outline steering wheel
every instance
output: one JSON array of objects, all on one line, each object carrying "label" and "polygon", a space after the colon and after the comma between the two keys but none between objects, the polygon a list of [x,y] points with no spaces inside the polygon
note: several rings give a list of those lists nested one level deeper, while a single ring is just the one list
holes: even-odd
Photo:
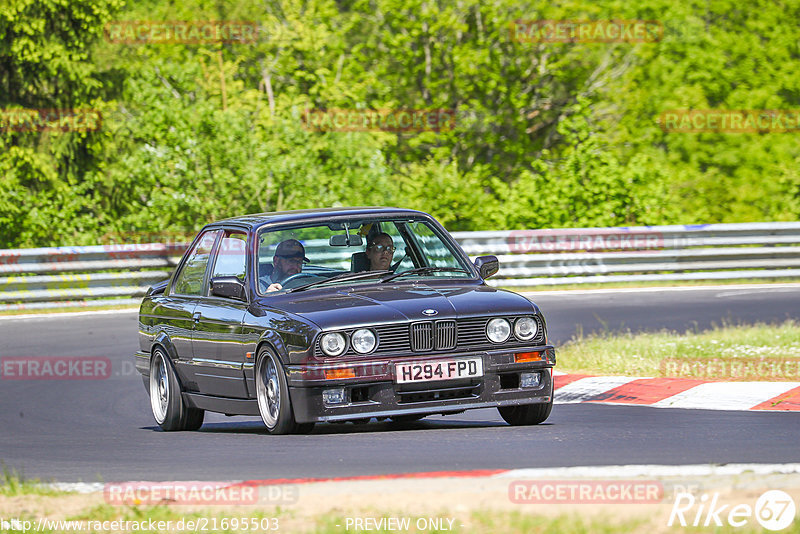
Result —
[{"label": "steering wheel", "polygon": [[[289,276],[280,283],[283,288],[287,290],[287,284],[292,281],[304,278],[319,278],[318,274],[300,272]],[[303,284],[296,284],[292,287],[296,287]]]}]

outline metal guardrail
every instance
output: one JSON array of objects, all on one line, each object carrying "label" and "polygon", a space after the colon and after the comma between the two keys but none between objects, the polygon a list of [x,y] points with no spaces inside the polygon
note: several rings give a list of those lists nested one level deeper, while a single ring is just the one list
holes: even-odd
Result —
[{"label": "metal guardrail", "polygon": [[0,250],[0,309],[38,309],[71,306],[82,306],[91,307],[111,304],[138,305],[141,297],[150,285],[168,277],[186,249],[187,244],[156,244],[106,245]]},{"label": "metal guardrail", "polygon": [[[496,232],[456,232],[452,234],[469,256],[493,254],[500,259],[500,272],[488,282],[494,286],[515,287],[632,281],[714,280],[750,278],[800,277],[800,222],[785,223],[710,224],[704,225],[500,231]],[[0,309],[36,309],[69,306],[96,306],[112,304],[138,304],[141,296],[151,284],[169,276],[188,245],[153,243],[0,250]],[[308,243],[308,252],[313,254],[314,243]]]},{"label": "metal guardrail", "polygon": [[682,225],[642,227],[530,230],[495,232],[458,232],[452,234],[469,255],[492,254],[497,255],[501,266],[497,277],[489,280],[491,285],[509,287],[552,286],[569,284],[602,283],[637,281],[726,280],[748,278],[779,278],[800,276],[800,222],[785,223],[765,223]]}]

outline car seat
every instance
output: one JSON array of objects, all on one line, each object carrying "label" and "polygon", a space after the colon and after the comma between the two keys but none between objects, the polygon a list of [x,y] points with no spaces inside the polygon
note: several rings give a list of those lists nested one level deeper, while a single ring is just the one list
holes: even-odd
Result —
[{"label": "car seat", "polygon": [[369,260],[365,252],[357,252],[351,255],[351,271],[356,272],[369,271]]}]

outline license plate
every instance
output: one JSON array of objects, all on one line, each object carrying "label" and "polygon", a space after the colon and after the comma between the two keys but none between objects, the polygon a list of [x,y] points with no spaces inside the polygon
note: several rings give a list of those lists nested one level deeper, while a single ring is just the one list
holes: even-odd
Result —
[{"label": "license plate", "polygon": [[442,360],[412,363],[402,363],[396,364],[396,383],[404,383],[434,381],[478,377],[483,376],[482,360],[479,356],[474,358]]}]

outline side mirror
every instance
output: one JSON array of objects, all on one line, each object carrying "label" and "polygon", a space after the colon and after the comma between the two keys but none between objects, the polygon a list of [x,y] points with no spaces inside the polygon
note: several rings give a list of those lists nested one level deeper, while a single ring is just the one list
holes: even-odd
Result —
[{"label": "side mirror", "polygon": [[237,299],[238,300],[247,301],[247,292],[246,288],[239,278],[232,276],[214,277],[211,282],[211,294],[215,296]]},{"label": "side mirror", "polygon": [[474,264],[478,270],[481,278],[486,279],[497,273],[499,269],[499,261],[495,255],[488,255],[486,256],[480,256],[475,259]]}]

